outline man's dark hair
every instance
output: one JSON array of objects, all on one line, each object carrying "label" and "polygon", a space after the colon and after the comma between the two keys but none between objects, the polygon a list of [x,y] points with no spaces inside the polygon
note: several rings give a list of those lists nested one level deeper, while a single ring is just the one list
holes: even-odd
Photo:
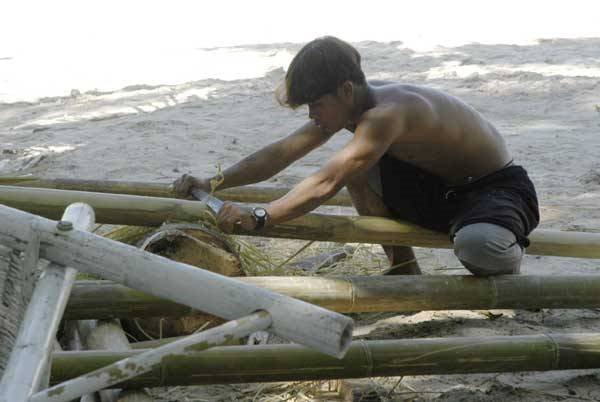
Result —
[{"label": "man's dark hair", "polygon": [[285,88],[281,87],[277,90],[277,98],[281,104],[294,108],[312,102],[322,96],[336,91],[339,86],[348,80],[360,85],[365,84],[365,76],[361,68],[361,56],[355,48],[346,42],[331,36],[325,36],[314,40],[305,45],[296,55],[291,62],[285,77]]}]

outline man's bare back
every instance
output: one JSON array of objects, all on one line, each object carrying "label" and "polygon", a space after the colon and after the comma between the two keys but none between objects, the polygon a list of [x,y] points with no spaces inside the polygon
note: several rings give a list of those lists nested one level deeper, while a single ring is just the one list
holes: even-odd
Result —
[{"label": "man's bare back", "polygon": [[391,82],[374,81],[369,83],[374,100],[374,110],[388,105],[401,103],[416,96],[422,99],[432,109],[433,124],[421,125],[417,123],[414,128],[403,133],[389,148],[387,153],[402,161],[410,163],[424,170],[439,176],[452,185],[463,184],[501,169],[511,161],[511,157],[503,139],[494,126],[477,111],[457,98],[434,89]]}]

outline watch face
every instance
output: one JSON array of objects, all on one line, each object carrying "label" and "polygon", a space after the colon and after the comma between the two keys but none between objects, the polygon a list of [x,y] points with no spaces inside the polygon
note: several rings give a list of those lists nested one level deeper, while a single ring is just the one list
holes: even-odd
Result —
[{"label": "watch face", "polygon": [[255,216],[259,218],[262,218],[266,216],[266,210],[263,208],[255,208],[254,211],[253,210]]}]

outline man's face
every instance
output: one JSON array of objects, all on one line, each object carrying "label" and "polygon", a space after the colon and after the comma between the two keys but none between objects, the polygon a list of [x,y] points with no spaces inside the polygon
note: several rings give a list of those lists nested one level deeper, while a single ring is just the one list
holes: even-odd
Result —
[{"label": "man's face", "polygon": [[349,118],[349,108],[337,94],[326,94],[313,101],[308,104],[309,114],[309,118],[313,120],[315,124],[328,134],[332,134],[340,130],[346,126]]}]

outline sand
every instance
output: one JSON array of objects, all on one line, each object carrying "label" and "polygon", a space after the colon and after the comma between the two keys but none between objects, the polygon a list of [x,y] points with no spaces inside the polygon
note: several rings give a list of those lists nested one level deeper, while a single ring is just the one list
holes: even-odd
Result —
[{"label": "sand", "polygon": [[[255,78],[232,80],[205,79],[174,85],[149,85],[145,83],[112,91],[82,91],[72,87],[71,95],[0,104],[0,174],[169,182],[186,172],[206,176],[215,172],[217,163],[225,167],[258,148],[285,135],[306,120],[306,109],[293,111],[279,107],[271,93],[285,72],[281,67],[301,45],[285,43],[220,49],[221,54],[252,58],[271,71]],[[542,212],[541,228],[600,232],[600,138],[600,39],[548,39],[526,46],[475,44],[418,51],[397,42],[357,42],[368,79],[396,80],[435,87],[461,97],[489,118],[504,136],[516,162],[526,167],[538,190]],[[530,311],[504,310],[493,312],[502,315],[494,319],[478,311],[426,312],[404,315],[376,315],[358,323],[360,338],[502,335],[596,331],[600,323],[599,310],[552,310]],[[394,400],[485,401],[571,401],[600,400],[597,371],[406,377],[389,397]],[[584,259],[526,256],[521,272],[538,275],[591,274],[600,271],[600,262]],[[291,186],[312,172],[349,139],[349,133],[340,133],[326,144],[266,183],[270,185]],[[163,401],[213,400],[252,399],[253,394],[238,387],[162,390],[159,394]],[[416,250],[426,274],[467,274],[449,251],[422,249]],[[389,390],[398,382],[398,378],[372,380]],[[278,247],[291,252],[297,243],[280,242]],[[353,212],[343,208],[328,208],[328,212]]]}]

